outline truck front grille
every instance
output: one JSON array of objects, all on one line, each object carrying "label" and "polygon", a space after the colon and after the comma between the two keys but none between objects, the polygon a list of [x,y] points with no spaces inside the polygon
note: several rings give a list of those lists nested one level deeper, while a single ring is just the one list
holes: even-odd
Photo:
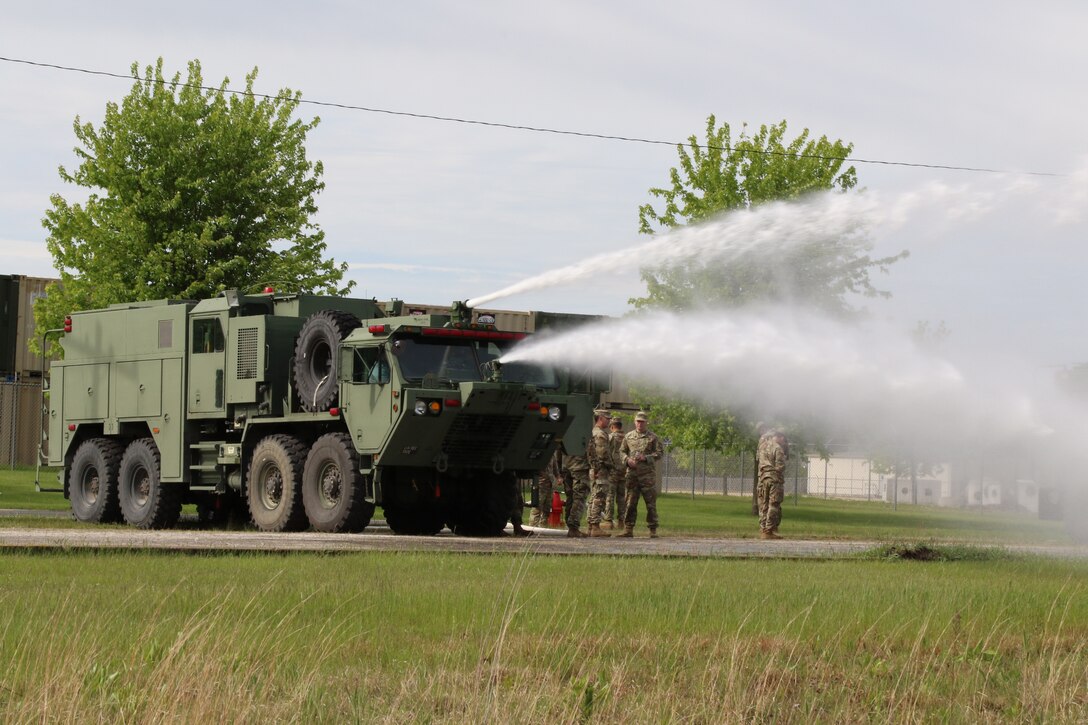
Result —
[{"label": "truck front grille", "polygon": [[522,416],[508,416],[461,414],[457,418],[443,442],[442,450],[448,455],[450,464],[456,466],[492,466],[494,457],[507,449],[524,417]]}]

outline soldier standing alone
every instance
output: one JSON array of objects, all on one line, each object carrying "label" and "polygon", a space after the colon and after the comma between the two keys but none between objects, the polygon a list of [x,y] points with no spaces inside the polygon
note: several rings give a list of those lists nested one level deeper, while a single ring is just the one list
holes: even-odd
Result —
[{"label": "soldier standing alone", "polygon": [[600,408],[594,410],[594,425],[590,442],[587,448],[587,458],[590,466],[591,496],[588,520],[590,537],[607,537],[611,535],[602,530],[600,525],[607,497],[607,492],[611,485],[611,474],[614,462],[608,436],[607,426],[609,425],[610,415],[606,409]]},{"label": "soldier standing alone", "polygon": [[647,513],[646,518],[651,538],[657,538],[658,518],[656,502],[655,462],[663,456],[663,447],[657,436],[648,430],[648,414],[640,410],[635,417],[635,430],[627,432],[620,447],[626,467],[626,500],[624,517],[625,531],[623,537],[633,537],[633,531],[637,518],[638,503],[640,496],[645,500]]},{"label": "soldier standing alone", "polygon": [[784,497],[784,480],[785,466],[788,459],[788,450],[785,435],[773,429],[769,429],[761,436],[758,447],[759,478],[757,493],[761,539],[778,539],[783,538],[777,533],[781,520],[781,507]]}]

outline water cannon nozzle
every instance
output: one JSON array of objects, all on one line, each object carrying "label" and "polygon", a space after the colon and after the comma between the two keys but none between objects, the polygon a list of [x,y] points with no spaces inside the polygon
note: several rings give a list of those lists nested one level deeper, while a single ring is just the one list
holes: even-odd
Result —
[{"label": "water cannon nozzle", "polygon": [[454,324],[467,324],[471,323],[472,313],[472,308],[468,306],[466,301],[454,301],[451,306],[451,322]]}]

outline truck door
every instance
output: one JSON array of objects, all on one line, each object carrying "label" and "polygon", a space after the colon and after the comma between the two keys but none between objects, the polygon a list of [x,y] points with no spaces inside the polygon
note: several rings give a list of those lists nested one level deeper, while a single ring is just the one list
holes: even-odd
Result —
[{"label": "truck door", "polygon": [[226,358],[224,329],[226,320],[226,312],[192,318],[190,322],[189,384],[188,406],[190,413],[200,417],[216,417],[225,414],[225,380]]},{"label": "truck door", "polygon": [[385,349],[381,347],[347,348],[343,349],[344,363],[351,362],[341,366],[342,375],[348,383],[343,388],[348,411],[350,432],[359,451],[375,451],[381,448],[389,435],[392,421],[393,389],[390,364]]}]

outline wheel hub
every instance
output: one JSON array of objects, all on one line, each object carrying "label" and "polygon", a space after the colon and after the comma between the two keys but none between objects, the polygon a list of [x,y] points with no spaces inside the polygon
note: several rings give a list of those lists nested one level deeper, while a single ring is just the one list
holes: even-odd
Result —
[{"label": "wheel hub", "polygon": [[141,507],[147,504],[150,496],[151,486],[150,477],[147,471],[143,468],[137,475],[133,488],[135,502]]},{"label": "wheel hub", "polygon": [[321,478],[321,489],[322,501],[325,506],[331,508],[339,503],[342,493],[342,480],[339,468],[333,465],[329,465],[323,470]]},{"label": "wheel hub", "polygon": [[87,503],[94,504],[97,500],[99,494],[100,480],[97,470],[90,470],[84,476],[82,480],[81,491]]},{"label": "wheel hub", "polygon": [[264,479],[263,494],[263,500],[267,508],[274,509],[278,507],[282,499],[283,491],[283,479],[281,474],[278,470],[274,470]]}]

